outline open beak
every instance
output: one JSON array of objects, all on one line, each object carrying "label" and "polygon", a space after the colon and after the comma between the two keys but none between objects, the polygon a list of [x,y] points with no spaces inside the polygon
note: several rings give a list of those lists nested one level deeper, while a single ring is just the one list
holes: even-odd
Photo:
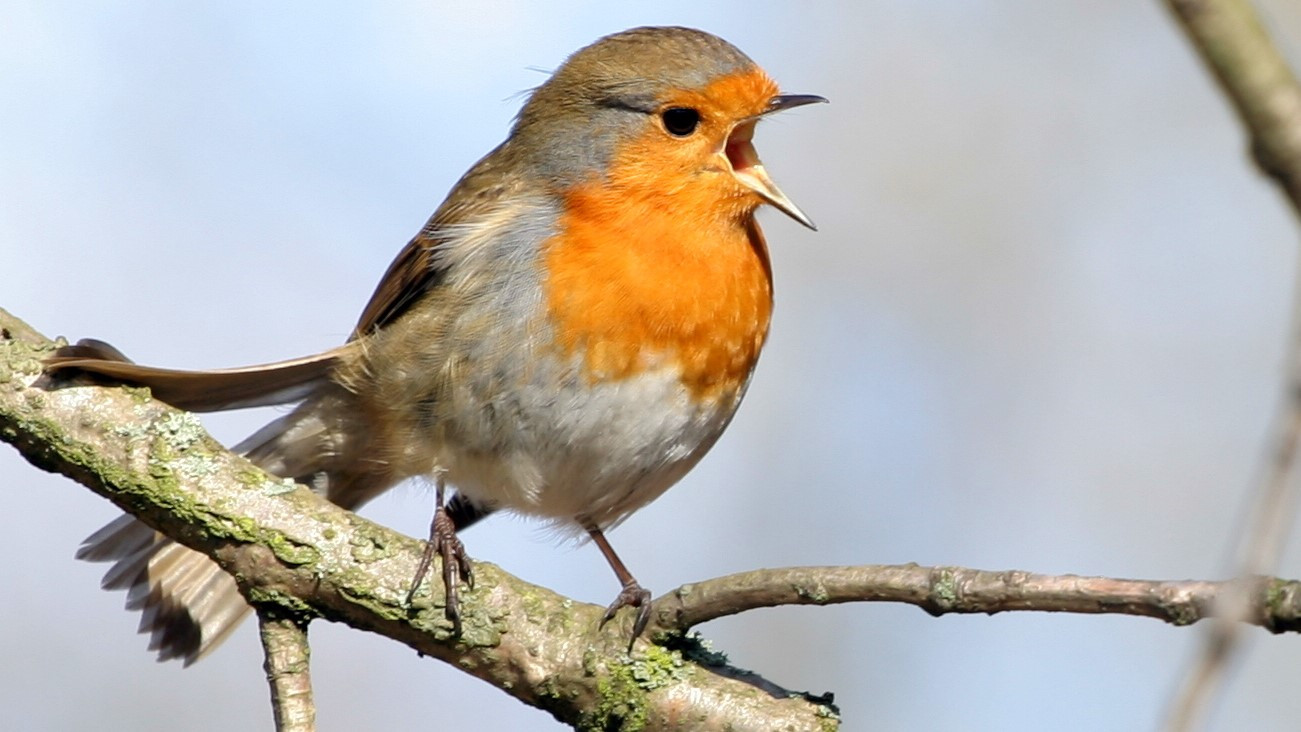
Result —
[{"label": "open beak", "polygon": [[755,126],[762,117],[775,112],[809,104],[828,102],[825,98],[814,95],[777,95],[770,100],[768,108],[757,117],[742,122],[735,127],[729,136],[724,151],[736,179],[776,208],[805,226],[816,231],[816,227],[810,218],[781,191],[768,175],[752,143]]}]

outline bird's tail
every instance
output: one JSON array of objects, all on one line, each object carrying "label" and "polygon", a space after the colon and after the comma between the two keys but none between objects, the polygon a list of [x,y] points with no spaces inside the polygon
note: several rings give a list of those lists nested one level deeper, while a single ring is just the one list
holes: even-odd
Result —
[{"label": "bird's tail", "polygon": [[[150,387],[155,397],[181,408],[205,412],[306,400],[293,411],[270,423],[233,448],[270,473],[307,483],[347,509],[357,508],[391,483],[378,474],[351,475],[338,472],[335,467],[347,464],[342,455],[347,393],[328,378],[343,349],[307,358],[254,367],[216,371],[180,371],[136,365],[110,345],[97,341],[83,341],[61,350],[45,364],[49,373],[79,372]],[[143,612],[138,630],[151,634],[149,649],[158,651],[159,660],[181,658],[187,666],[217,647],[250,611],[233,578],[207,556],[182,546],[129,515],[116,519],[86,539],[75,556],[80,559],[113,563],[102,582],[104,589],[127,590],[126,608]]]}]

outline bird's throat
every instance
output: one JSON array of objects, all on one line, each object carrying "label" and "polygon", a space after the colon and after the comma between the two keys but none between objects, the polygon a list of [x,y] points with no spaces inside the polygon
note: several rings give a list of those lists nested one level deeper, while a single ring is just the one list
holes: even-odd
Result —
[{"label": "bird's throat", "polygon": [[630,192],[595,184],[570,190],[557,234],[543,248],[546,262],[545,300],[559,348],[581,356],[586,378],[599,381],[627,378],[667,362],[677,365],[683,382],[698,398],[736,393],[748,378],[766,337],[771,310],[771,278],[766,245],[750,210],[734,216],[722,215],[715,207],[735,204],[724,201],[694,200],[682,190],[672,197],[650,196],[630,201]]}]

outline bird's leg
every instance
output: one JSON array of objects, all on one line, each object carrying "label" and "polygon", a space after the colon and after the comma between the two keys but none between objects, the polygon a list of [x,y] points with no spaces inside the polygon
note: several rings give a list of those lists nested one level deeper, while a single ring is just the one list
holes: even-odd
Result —
[{"label": "bird's leg", "polygon": [[618,610],[624,607],[635,607],[639,609],[633,628],[632,636],[629,642],[629,653],[636,640],[646,628],[650,617],[651,607],[651,593],[643,588],[631,574],[606,539],[600,528],[590,524],[586,529],[594,542],[607,560],[623,587],[616,599],[609,605],[601,623],[601,628],[614,617]]},{"label": "bird's leg", "polygon": [[[441,555],[443,580],[445,587],[445,617],[453,623],[454,632],[459,635],[461,631],[458,577],[472,590],[474,585],[472,566],[462,543],[456,535],[457,525],[444,503],[445,487],[443,476],[440,472],[436,477],[436,508],[430,527],[430,534],[405,602],[410,605],[421,582],[426,575],[435,553]],[[458,511],[458,515],[467,517],[466,526],[489,512],[475,513]],[[454,498],[453,502],[458,508],[461,504]]]}]

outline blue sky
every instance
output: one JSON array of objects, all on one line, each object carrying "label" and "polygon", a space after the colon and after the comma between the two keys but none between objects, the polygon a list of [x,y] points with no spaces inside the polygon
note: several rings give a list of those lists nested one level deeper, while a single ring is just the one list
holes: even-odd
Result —
[{"label": "blue sky", "polygon": [[[697,471],[610,536],[642,583],[658,592],[706,577],[763,566],[907,562],[1158,578],[1222,576],[1243,491],[1257,473],[1281,371],[1296,268],[1297,222],[1280,197],[1249,169],[1238,125],[1158,2],[902,2],[860,3],[465,4],[147,4],[7,3],[0,7],[0,304],[50,335],[103,337],[144,363],[196,367],[239,365],[301,355],[342,341],[386,265],[470,164],[502,139],[522,97],[569,53],[603,34],[639,24],[686,24],[722,34],[755,58],[790,92],[823,94],[833,102],[766,121],[755,142],[782,188],[820,224],[816,235],[772,212],[765,216],[779,299],[769,346],[735,425]],[[1139,618],[1013,615],[932,619],[912,607],[856,606],[762,610],[702,628],[736,662],[791,688],[835,692],[850,729],[1043,729],[1151,729],[1197,635]],[[97,590],[102,568],[71,560],[79,540],[115,515],[107,502],[0,449],[0,480],[11,500],[3,567],[8,631],[0,632],[0,704],[17,729],[249,729],[269,726],[259,650],[252,626],[193,669],[154,663],[119,595]],[[311,631],[323,729],[437,724],[448,729],[549,729],[555,722],[471,678],[369,634],[318,622]],[[530,522],[502,516],[465,534],[471,555],[585,601],[606,603],[618,588],[595,549],[560,545]],[[1217,729],[1279,729],[1295,718],[1298,639],[1256,633],[1214,722]],[[415,485],[378,500],[365,514],[413,535],[424,534],[431,496]],[[1286,0],[1260,3],[1295,66],[1301,66],[1301,11]],[[231,444],[274,413],[220,415],[206,421]],[[1301,557],[1290,547],[1282,574],[1301,576]]]}]

